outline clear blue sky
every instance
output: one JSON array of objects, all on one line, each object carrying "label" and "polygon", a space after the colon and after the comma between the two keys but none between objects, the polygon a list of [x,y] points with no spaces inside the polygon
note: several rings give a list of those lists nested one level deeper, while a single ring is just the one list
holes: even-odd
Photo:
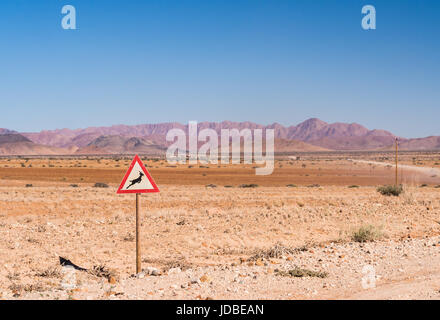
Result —
[{"label": "clear blue sky", "polygon": [[[61,128],[166,122],[245,120],[266,124],[276,122],[286,125],[296,124],[310,117],[316,117],[329,122],[357,122],[371,128],[383,128],[405,137],[417,137],[440,134],[440,1],[436,0],[329,0],[325,1],[247,0],[157,0],[153,1],[91,0],[1,0],[0,5],[0,127],[24,131]],[[377,30],[367,32],[361,28],[361,7],[367,4],[375,5],[377,12]],[[67,4],[75,5],[77,12],[77,30],[62,30],[61,25],[61,7]]]}]

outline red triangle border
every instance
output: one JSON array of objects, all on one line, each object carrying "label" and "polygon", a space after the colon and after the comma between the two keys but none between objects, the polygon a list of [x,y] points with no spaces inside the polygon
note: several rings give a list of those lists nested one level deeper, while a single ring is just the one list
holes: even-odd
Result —
[{"label": "red triangle border", "polygon": [[[116,193],[118,194],[137,193],[153,193],[160,192],[160,191],[156,184],[149,173],[144,165],[138,155],[135,155],[135,156],[120,185]],[[133,169],[136,162],[138,162],[141,167],[147,178],[150,182],[153,187],[153,189],[130,190],[122,190],[122,189],[126,182],[130,174]]]}]

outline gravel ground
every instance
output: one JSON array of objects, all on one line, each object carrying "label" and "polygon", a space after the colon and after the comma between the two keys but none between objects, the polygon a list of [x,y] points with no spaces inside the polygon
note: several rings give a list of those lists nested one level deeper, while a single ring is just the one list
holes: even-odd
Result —
[{"label": "gravel ground", "polygon": [[[363,243],[330,244],[302,249],[277,259],[273,258],[237,262],[230,265],[199,267],[183,270],[177,267],[166,270],[162,270],[146,266],[141,274],[122,277],[101,278],[81,271],[73,271],[68,267],[59,268],[60,274],[48,275],[42,288],[35,288],[18,295],[9,289],[1,294],[3,299],[440,299],[440,273],[438,267],[440,263],[440,236],[421,239],[408,239],[400,241],[386,241]],[[323,272],[323,278],[315,276],[294,277],[285,275],[282,271],[287,271],[297,269]],[[364,266],[371,266],[375,273],[369,278]],[[52,285],[51,289],[43,289],[48,283]]]}]

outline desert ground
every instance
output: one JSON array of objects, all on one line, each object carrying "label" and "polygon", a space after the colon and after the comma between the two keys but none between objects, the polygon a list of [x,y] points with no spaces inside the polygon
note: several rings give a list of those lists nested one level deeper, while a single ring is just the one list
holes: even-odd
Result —
[{"label": "desert ground", "polygon": [[[131,161],[131,157],[0,157],[0,299],[440,299],[440,153],[401,153],[398,178],[403,187],[401,196],[384,196],[377,191],[378,186],[394,183],[395,176],[393,153],[377,153],[302,153],[298,160],[287,156],[277,157],[274,173],[269,176],[256,176],[252,165],[170,165],[163,159],[142,159],[161,190],[160,194],[145,194],[141,196],[141,244],[143,273],[135,274],[135,195],[116,195],[116,190]],[[60,265],[60,256],[85,270],[76,270],[67,264]]]}]

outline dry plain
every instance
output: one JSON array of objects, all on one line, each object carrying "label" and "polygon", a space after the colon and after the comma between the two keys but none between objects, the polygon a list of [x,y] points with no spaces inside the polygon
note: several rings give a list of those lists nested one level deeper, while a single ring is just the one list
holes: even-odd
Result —
[{"label": "dry plain", "polygon": [[[304,299],[377,298],[381,299],[420,298],[439,299],[440,295],[440,249],[440,180],[436,173],[440,168],[440,153],[407,153],[402,155],[400,163],[408,165],[398,174],[405,191],[398,197],[383,196],[376,191],[377,186],[394,182],[393,154],[373,153],[368,154],[303,154],[298,161],[286,158],[276,160],[274,173],[269,176],[255,176],[252,165],[170,166],[162,159],[146,159],[145,163],[162,191],[158,194],[143,195],[141,199],[142,212],[141,227],[143,273],[135,276],[135,220],[133,195],[116,195],[115,191],[131,159],[111,157],[55,158],[1,158],[0,163],[0,294],[1,299]],[[362,285],[367,275],[362,271],[366,265],[374,268],[375,287],[365,289]],[[372,232],[373,241],[359,242],[354,235],[363,227]],[[82,271],[60,266],[60,256],[86,269]],[[412,170],[410,166],[428,168],[426,172]],[[108,184],[108,188],[93,187],[96,182]],[[242,188],[242,184],[257,184],[255,188]]]}]

